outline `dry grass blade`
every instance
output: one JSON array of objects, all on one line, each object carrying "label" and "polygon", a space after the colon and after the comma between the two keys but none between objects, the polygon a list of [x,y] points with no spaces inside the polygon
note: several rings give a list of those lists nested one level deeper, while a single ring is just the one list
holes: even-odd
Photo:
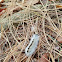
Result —
[{"label": "dry grass blade", "polygon": [[[0,62],[35,62],[37,61],[48,62],[52,60],[52,62],[56,62],[56,60],[60,62],[62,61],[60,61],[62,57],[62,17],[61,19],[62,15],[62,5],[61,0],[0,0]],[[33,39],[32,42],[30,41],[32,36],[35,34],[38,34],[39,36],[39,41],[38,39],[39,43],[38,42],[36,46],[35,45],[37,39],[36,37],[35,43]],[[34,50],[35,50],[32,54],[31,56],[27,56],[25,52],[25,48],[26,49],[29,44],[29,47],[27,51],[28,53],[29,50],[29,52],[29,53],[33,51],[32,50],[33,49]],[[50,53],[50,54],[47,58],[47,54]],[[34,49],[34,45],[35,47],[37,49]],[[31,49],[29,48],[32,48],[32,49]],[[49,56],[49,60],[48,58]]]}]

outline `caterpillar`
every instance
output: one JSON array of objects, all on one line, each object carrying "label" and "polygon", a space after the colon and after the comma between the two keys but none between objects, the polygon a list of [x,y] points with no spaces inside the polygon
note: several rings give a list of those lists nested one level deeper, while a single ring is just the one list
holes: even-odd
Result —
[{"label": "caterpillar", "polygon": [[35,51],[39,42],[39,35],[38,34],[34,34],[31,38],[29,45],[26,47],[25,52],[26,56],[31,56]]}]

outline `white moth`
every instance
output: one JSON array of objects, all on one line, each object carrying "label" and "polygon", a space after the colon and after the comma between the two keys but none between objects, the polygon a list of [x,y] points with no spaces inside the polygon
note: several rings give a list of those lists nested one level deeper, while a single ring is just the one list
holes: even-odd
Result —
[{"label": "white moth", "polygon": [[29,44],[26,48],[25,50],[25,54],[28,56],[31,56],[35,51],[39,42],[39,35],[35,34],[34,34],[31,39]]}]

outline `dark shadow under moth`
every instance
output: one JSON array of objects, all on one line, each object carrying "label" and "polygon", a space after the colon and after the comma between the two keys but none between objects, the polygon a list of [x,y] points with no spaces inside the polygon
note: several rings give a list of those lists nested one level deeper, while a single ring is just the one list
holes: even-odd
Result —
[{"label": "dark shadow under moth", "polygon": [[38,34],[34,34],[31,38],[29,45],[26,47],[25,52],[26,56],[31,56],[35,51],[39,42],[39,35]]}]

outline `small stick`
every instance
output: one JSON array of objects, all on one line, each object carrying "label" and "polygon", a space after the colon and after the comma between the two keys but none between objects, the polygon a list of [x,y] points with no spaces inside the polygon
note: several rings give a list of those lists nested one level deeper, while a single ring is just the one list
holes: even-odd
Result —
[{"label": "small stick", "polygon": [[4,29],[2,23],[1,25],[1,38],[3,38],[3,35],[2,37]]}]

